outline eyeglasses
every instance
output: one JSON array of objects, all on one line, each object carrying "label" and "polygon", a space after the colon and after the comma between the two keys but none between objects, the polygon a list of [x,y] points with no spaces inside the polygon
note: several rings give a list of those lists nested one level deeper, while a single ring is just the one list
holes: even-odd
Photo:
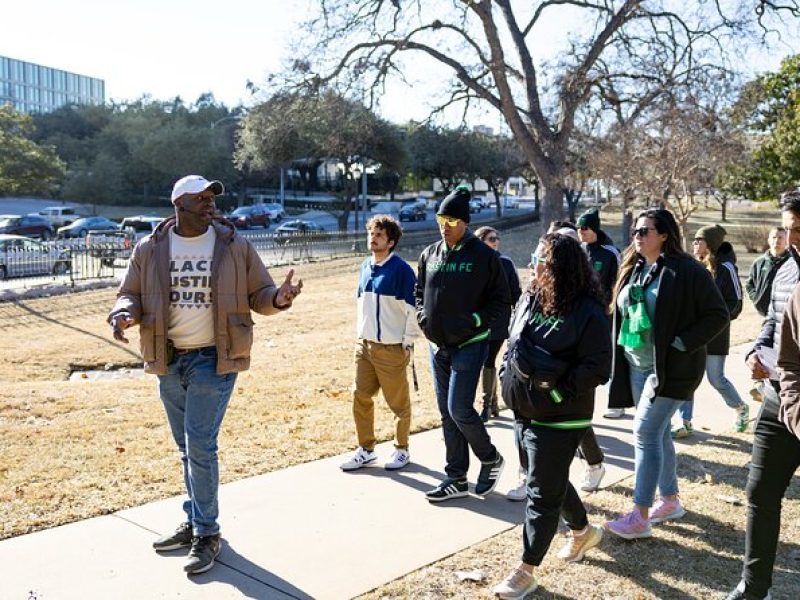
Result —
[{"label": "eyeglasses", "polygon": [[653,227],[641,227],[639,228],[635,228],[631,230],[631,238],[635,238],[636,236],[643,237],[647,237],[650,230],[657,230]]},{"label": "eyeglasses", "polygon": [[694,244],[698,244],[705,241],[704,238],[694,238],[692,243]]},{"label": "eyeglasses", "polygon": [[486,238],[486,241],[492,242],[496,242],[500,240],[501,239],[497,236],[489,236]]},{"label": "eyeglasses", "polygon": [[447,225],[452,228],[457,226],[460,221],[460,219],[443,215],[437,215],[436,217],[437,223],[441,226]]},{"label": "eyeglasses", "polygon": [[530,264],[531,266],[535,266],[540,263],[545,264],[549,261],[546,257],[538,256],[537,254],[533,253],[532,252],[530,260]]}]

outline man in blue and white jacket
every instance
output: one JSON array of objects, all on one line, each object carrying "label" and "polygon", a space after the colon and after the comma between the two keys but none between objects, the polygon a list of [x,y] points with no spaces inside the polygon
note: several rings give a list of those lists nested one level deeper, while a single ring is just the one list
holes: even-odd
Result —
[{"label": "man in blue and white jacket", "polygon": [[366,259],[360,267],[357,294],[357,342],[355,352],[356,373],[353,397],[353,412],[359,446],[351,458],[340,466],[343,471],[352,471],[373,463],[377,458],[374,448],[376,443],[374,428],[374,397],[381,389],[388,405],[395,415],[395,450],[389,461],[384,465],[387,470],[397,470],[408,464],[410,457],[408,448],[411,417],[411,406],[407,372],[414,341],[420,332],[416,321],[414,292],[416,277],[410,265],[394,252],[402,235],[402,230],[398,222],[389,215],[376,215],[367,222],[368,241],[371,257]]}]

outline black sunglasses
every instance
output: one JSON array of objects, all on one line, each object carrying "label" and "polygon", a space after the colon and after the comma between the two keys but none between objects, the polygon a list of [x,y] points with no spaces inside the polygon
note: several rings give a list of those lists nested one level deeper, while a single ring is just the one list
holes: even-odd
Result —
[{"label": "black sunglasses", "polygon": [[646,237],[649,233],[650,230],[656,230],[656,227],[641,227],[639,228],[635,228],[631,229],[630,236],[632,239],[638,235],[640,237]]}]

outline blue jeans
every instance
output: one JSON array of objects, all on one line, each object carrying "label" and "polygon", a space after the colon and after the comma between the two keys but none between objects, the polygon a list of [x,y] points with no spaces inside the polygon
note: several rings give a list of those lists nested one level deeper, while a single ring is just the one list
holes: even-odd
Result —
[{"label": "blue jeans", "polygon": [[630,373],[630,383],[636,406],[636,413],[634,419],[635,457],[635,474],[634,503],[640,506],[652,507],[657,486],[662,497],[676,495],[678,491],[675,450],[670,430],[671,418],[683,401],[659,396],[649,400],[640,400],[646,379],[653,373],[653,369],[641,370],[631,365],[629,369]]},{"label": "blue jeans", "polygon": [[468,345],[462,348],[429,347],[434,386],[438,407],[441,415],[446,451],[446,463],[445,472],[450,479],[465,479],[469,465],[469,449],[471,448],[480,461],[486,463],[496,460],[498,453],[491,441],[484,424],[474,407],[475,395],[479,378],[488,352],[488,343],[484,341]]},{"label": "blue jeans", "polygon": [[216,348],[210,347],[178,355],[168,367],[168,374],[158,376],[159,392],[173,436],[181,455],[184,479],[188,497],[182,506],[195,536],[205,536],[219,533],[218,516],[218,492],[219,482],[217,437],[236,379],[236,373],[216,375],[217,353]]},{"label": "blue jeans", "polygon": [[[725,377],[724,372],[726,357],[725,355],[708,355],[706,358],[706,375],[709,382],[720,394],[728,407],[735,409],[744,404],[734,385]],[[693,399],[684,403],[679,409],[679,413],[684,421],[691,421],[693,416]]]}]

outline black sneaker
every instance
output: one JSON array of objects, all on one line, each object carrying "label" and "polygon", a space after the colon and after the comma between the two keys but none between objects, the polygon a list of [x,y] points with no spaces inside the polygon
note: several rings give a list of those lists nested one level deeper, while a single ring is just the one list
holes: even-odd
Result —
[{"label": "black sneaker", "polygon": [[491,462],[482,464],[478,479],[475,488],[475,494],[482,496],[488,494],[494,490],[504,467],[505,462],[501,454],[497,451],[497,458]]},{"label": "black sneaker", "polygon": [[178,526],[174,533],[164,536],[153,542],[153,548],[158,552],[176,550],[181,548],[188,547],[192,544],[193,533],[191,524],[187,521]]},{"label": "black sneaker", "polygon": [[435,488],[425,493],[427,499],[432,502],[438,502],[454,498],[463,497],[468,496],[468,484],[466,480],[457,480],[448,478],[443,481]]},{"label": "black sneaker", "polygon": [[196,537],[192,541],[192,545],[187,562],[184,566],[184,571],[188,574],[197,574],[205,572],[212,568],[216,558],[220,552],[220,534]]}]

